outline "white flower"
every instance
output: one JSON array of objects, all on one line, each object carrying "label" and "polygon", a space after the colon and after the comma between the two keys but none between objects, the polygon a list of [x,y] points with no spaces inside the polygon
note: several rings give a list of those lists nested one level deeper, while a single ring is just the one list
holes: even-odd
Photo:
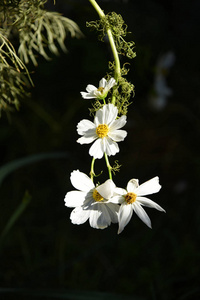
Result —
[{"label": "white flower", "polygon": [[119,152],[119,148],[117,142],[123,141],[127,134],[126,130],[118,130],[126,124],[126,116],[124,115],[117,119],[118,111],[117,107],[112,104],[108,104],[103,106],[103,108],[97,111],[93,122],[84,119],[78,123],[77,127],[77,131],[79,135],[83,136],[77,140],[78,143],[83,144],[88,144],[94,141],[93,145],[89,148],[89,154],[95,158],[101,159],[105,152],[109,156],[114,155]]},{"label": "white flower", "polygon": [[88,86],[87,84],[86,91],[88,92],[81,92],[82,97],[85,99],[90,99],[95,98],[102,99],[106,97],[109,90],[115,85],[116,85],[116,82],[114,78],[112,78],[108,81],[104,78],[102,78],[99,83],[99,88],[97,88],[93,85],[89,84]]},{"label": "white flower", "polygon": [[144,206],[154,208],[160,211],[166,212],[163,208],[156,203],[149,199],[143,196],[159,192],[161,187],[159,183],[159,177],[155,177],[150,180],[140,185],[138,179],[133,179],[128,182],[126,190],[120,188],[116,188],[115,191],[118,195],[113,197],[112,200],[113,203],[120,203],[121,205],[119,211],[119,225],[118,234],[121,233],[130,220],[134,211],[138,216],[147,226],[151,228],[151,221],[144,209],[141,207]]},{"label": "white flower", "polygon": [[72,223],[77,225],[85,223],[88,219],[91,227],[99,229],[103,229],[107,227],[112,223],[118,223],[118,216],[119,206],[116,204],[110,203],[109,200],[113,195],[115,185],[112,180],[108,180],[104,183],[96,187],[90,178],[85,174],[77,170],[71,173],[70,179],[72,184],[77,190],[68,192],[66,195],[64,200],[67,207],[75,207],[71,213],[70,218]]}]

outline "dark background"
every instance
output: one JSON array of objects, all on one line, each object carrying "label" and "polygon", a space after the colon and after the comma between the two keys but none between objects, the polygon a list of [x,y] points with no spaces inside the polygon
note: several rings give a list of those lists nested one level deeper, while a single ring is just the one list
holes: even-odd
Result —
[{"label": "dark background", "polygon": [[[84,91],[88,83],[96,85],[108,70],[108,61],[113,59],[108,44],[99,42],[95,33],[90,31],[85,25],[86,21],[97,20],[98,16],[88,1],[67,1],[61,0],[54,6],[50,2],[46,8],[58,11],[77,22],[85,36],[81,39],[66,39],[67,54],[60,53],[59,57],[52,57],[52,61],[48,62],[39,57],[39,67],[29,66],[35,86],[31,91],[32,97],[22,102],[20,111],[12,113],[8,119],[5,113],[0,120],[1,166],[17,159],[40,153],[64,152],[67,156],[42,160],[17,169],[6,177],[1,186],[0,193],[0,227],[2,232],[11,215],[19,208],[26,190],[32,195],[30,203],[1,242],[0,255],[0,299],[59,299],[59,292],[64,291],[66,299],[107,299],[105,293],[110,293],[110,298],[117,299],[113,294],[132,299],[180,300],[187,299],[195,300],[200,298],[199,279],[199,224],[200,211],[199,200],[200,164],[198,139],[200,130],[199,109],[199,56],[200,50],[198,25],[200,2],[174,0],[166,1],[146,0],[124,1],[97,1],[105,12],[114,11],[122,15],[131,33],[127,38],[135,41],[137,56],[131,62],[130,71],[127,77],[135,86],[135,96],[129,109],[127,126],[124,128],[129,132],[125,142],[119,144],[121,152],[115,157],[110,159],[112,164],[116,158],[122,166],[121,170],[113,179],[118,186],[125,187],[130,178],[139,178],[141,183],[155,176],[159,176],[162,187],[161,191],[150,198],[166,209],[166,215],[154,210],[146,209],[152,221],[153,229],[151,230],[135,216],[121,234],[117,236],[117,225],[113,225],[104,230],[96,230],[90,227],[88,222],[79,226],[71,224],[69,217],[71,209],[64,206],[64,197],[67,191],[73,190],[69,178],[72,171],[77,169],[88,174],[90,170],[91,158],[88,154],[89,145],[80,145],[76,143],[77,138],[76,125],[83,118],[89,118],[90,101],[81,98],[80,91]],[[162,110],[155,110],[150,104],[149,99],[153,86],[156,63],[159,56],[173,50],[176,60],[167,77],[167,82],[173,93]],[[104,160],[96,163],[96,172],[103,170],[107,178]],[[81,298],[76,298],[73,292],[80,292]],[[42,297],[42,290],[47,292]]]}]

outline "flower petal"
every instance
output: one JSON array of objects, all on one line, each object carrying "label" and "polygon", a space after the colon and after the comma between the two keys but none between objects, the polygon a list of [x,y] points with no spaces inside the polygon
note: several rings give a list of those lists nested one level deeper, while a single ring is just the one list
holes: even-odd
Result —
[{"label": "flower petal", "polygon": [[82,97],[82,98],[86,99],[90,99],[95,98],[94,92],[89,93],[85,92],[80,92]]},{"label": "flower petal", "polygon": [[71,222],[74,224],[78,224],[77,225],[85,223],[88,219],[90,215],[90,210],[86,210],[84,209],[80,206],[78,207],[77,207],[73,210],[72,211],[70,215]]},{"label": "flower petal", "polygon": [[87,84],[86,91],[89,93],[93,92],[98,89],[93,85],[89,84],[88,86]]},{"label": "flower petal", "polygon": [[131,218],[132,217],[133,209],[132,205],[130,205],[124,202],[124,203],[121,204],[119,211],[119,217],[118,215],[119,221],[119,225],[118,234],[119,234],[123,231],[125,226],[127,225]]},{"label": "flower petal", "polygon": [[94,184],[90,178],[85,174],[81,172],[78,170],[71,172],[71,175],[70,179],[73,186],[77,189],[81,191],[88,192],[92,189],[94,188]]},{"label": "flower petal", "polygon": [[114,78],[110,78],[110,79],[107,83],[107,89],[110,90],[115,84],[116,86],[116,80]]},{"label": "flower petal", "polygon": [[112,131],[109,131],[108,136],[112,139],[117,142],[123,141],[126,136],[127,136],[127,132],[124,130],[116,130]]},{"label": "flower petal", "polygon": [[159,176],[155,177],[149,180],[142,184],[136,189],[135,193],[139,196],[143,196],[159,192],[160,188],[161,190],[161,185],[159,183],[159,177],[157,177]]},{"label": "flower petal", "polygon": [[104,145],[102,141],[102,139],[97,139],[92,145],[89,150],[89,154],[95,158],[96,159],[101,159],[103,157],[104,153]]},{"label": "flower petal", "polygon": [[[101,215],[102,212],[99,210],[98,210],[97,206],[93,206],[91,211],[90,212],[89,222],[91,227],[98,229],[99,229],[98,220]],[[101,229],[103,229],[102,227]]]},{"label": "flower petal", "polygon": [[107,209],[106,205],[97,204],[98,210],[101,210],[101,214],[100,215],[97,219],[97,224],[98,228],[103,229],[107,227],[111,224],[111,217],[108,210]]},{"label": "flower petal", "polygon": [[124,202],[125,198],[123,196],[119,195],[115,196],[114,196],[109,199],[108,203],[118,204],[122,204]]},{"label": "flower petal", "polygon": [[137,189],[139,185],[139,181],[136,179],[132,179],[128,182],[127,187],[127,191],[130,192],[134,192],[134,194],[136,189]]},{"label": "flower petal", "polygon": [[104,78],[102,78],[99,82],[99,87],[101,87],[105,88],[107,84],[107,80]]},{"label": "flower petal", "polygon": [[110,138],[109,137],[105,137],[107,138],[104,138],[105,146],[105,152],[108,156],[113,155],[114,155],[119,152],[119,148],[117,143]]},{"label": "flower petal", "polygon": [[83,204],[85,200],[85,198],[87,194],[86,192],[78,191],[71,191],[67,193],[64,199],[65,203],[65,206],[70,207],[75,207],[83,205]]},{"label": "flower petal", "polygon": [[81,120],[77,125],[77,131],[79,135],[83,135],[89,130],[93,130],[95,133],[95,128],[96,128],[95,124],[89,120],[85,119]]},{"label": "flower petal", "polygon": [[160,211],[165,212],[166,212],[162,207],[155,202],[145,197],[142,197],[138,196],[137,199],[138,202],[142,205],[147,207],[154,208]]},{"label": "flower petal", "polygon": [[118,219],[119,205],[111,203],[107,203],[103,205],[107,208],[107,209],[110,215],[111,221],[113,223],[118,223]]},{"label": "flower petal", "polygon": [[110,125],[116,118],[118,114],[118,110],[117,107],[110,103],[108,104],[103,106],[103,124],[105,124]]},{"label": "flower petal", "polygon": [[125,115],[121,116],[119,119],[115,119],[111,125],[110,123],[110,131],[112,131],[122,128],[126,123],[126,116]]},{"label": "flower petal", "polygon": [[103,198],[108,200],[108,199],[112,197],[115,187],[115,186],[114,182],[110,179],[109,179],[102,184],[97,187],[96,188],[97,191]]},{"label": "flower petal", "polygon": [[85,144],[89,144],[93,142],[96,138],[93,136],[90,137],[84,136],[82,137],[78,139],[77,138],[77,143],[82,144],[80,145]]},{"label": "flower petal", "polygon": [[138,216],[148,227],[152,228],[151,225],[151,221],[144,209],[142,208],[140,204],[137,201],[133,203],[132,206],[135,212]]}]

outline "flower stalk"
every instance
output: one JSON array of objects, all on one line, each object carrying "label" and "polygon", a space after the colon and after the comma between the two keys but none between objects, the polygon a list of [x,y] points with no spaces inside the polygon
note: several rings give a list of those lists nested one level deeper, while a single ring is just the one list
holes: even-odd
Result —
[{"label": "flower stalk", "polygon": [[[107,33],[109,41],[113,55],[114,60],[115,62],[114,79],[115,79],[117,83],[119,79],[121,75],[121,73],[120,62],[119,57],[114,40],[112,32],[110,27],[108,27],[106,31],[107,31]],[[100,18],[103,19],[105,18],[105,15],[103,11],[100,7],[95,0],[89,0],[89,1],[97,12]],[[115,105],[115,97],[116,96],[112,95],[112,99],[111,103]]]},{"label": "flower stalk", "polygon": [[104,153],[106,164],[108,171],[109,175],[109,179],[113,180],[112,179],[112,168],[109,162],[109,161],[108,157],[106,153]]}]

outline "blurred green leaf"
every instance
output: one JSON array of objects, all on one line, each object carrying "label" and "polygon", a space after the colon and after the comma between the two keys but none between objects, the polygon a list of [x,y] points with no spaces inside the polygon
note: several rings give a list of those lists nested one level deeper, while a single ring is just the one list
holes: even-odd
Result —
[{"label": "blurred green leaf", "polygon": [[2,244],[2,242],[4,238],[12,227],[17,220],[24,211],[29,203],[30,203],[31,197],[28,191],[26,191],[22,200],[22,201],[12,215],[8,221],[0,237],[0,248]]},{"label": "blurred green leaf", "polygon": [[6,164],[0,168],[0,186],[1,184],[5,178],[7,176],[11,173],[19,168],[26,166],[33,163],[41,161],[46,159],[50,159],[67,158],[68,156],[69,155],[65,152],[56,152],[52,153],[44,153],[31,155],[27,157],[19,159],[14,160]]}]

